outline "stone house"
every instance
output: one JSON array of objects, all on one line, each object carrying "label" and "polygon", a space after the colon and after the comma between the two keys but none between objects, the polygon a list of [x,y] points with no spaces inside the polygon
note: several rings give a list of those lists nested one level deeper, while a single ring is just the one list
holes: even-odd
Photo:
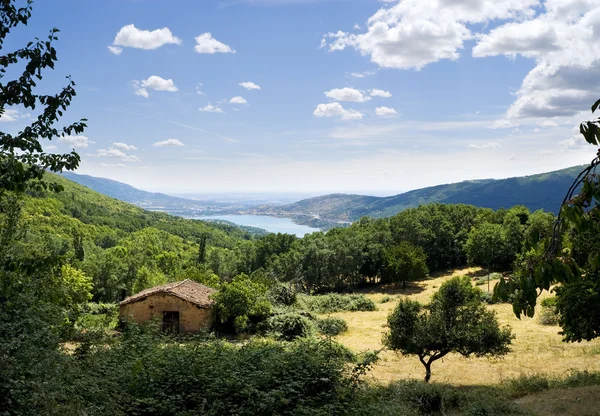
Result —
[{"label": "stone house", "polygon": [[131,321],[139,323],[154,319],[161,323],[163,332],[193,333],[203,329],[210,329],[214,323],[215,317],[214,301],[210,297],[216,290],[191,280],[187,279],[183,281],[170,283],[144,290],[123,300],[120,304],[120,320],[125,321]]}]

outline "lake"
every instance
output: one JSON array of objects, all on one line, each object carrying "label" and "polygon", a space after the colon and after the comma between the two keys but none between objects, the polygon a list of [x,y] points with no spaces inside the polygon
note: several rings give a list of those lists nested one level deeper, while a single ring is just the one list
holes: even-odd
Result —
[{"label": "lake", "polygon": [[273,233],[281,233],[294,234],[299,237],[300,237],[313,232],[319,231],[319,229],[303,225],[299,225],[287,218],[283,218],[258,215],[215,215],[213,216],[208,216],[188,217],[193,219],[208,220],[222,220],[231,222],[240,225],[249,226],[264,229]]}]

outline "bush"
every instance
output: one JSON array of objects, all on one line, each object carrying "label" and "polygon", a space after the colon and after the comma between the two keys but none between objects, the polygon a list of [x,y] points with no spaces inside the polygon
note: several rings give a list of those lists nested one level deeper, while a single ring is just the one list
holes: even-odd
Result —
[{"label": "bush", "polygon": [[555,296],[546,298],[541,301],[541,310],[539,314],[538,320],[540,324],[545,325],[551,326],[555,326],[559,324],[559,317],[557,309],[557,299]]},{"label": "bush", "polygon": [[285,284],[277,284],[270,288],[268,292],[268,296],[270,300],[273,304],[280,305],[289,306],[293,305],[296,301],[297,297],[297,292],[291,285]]},{"label": "bush", "polygon": [[[134,330],[110,348],[93,352],[80,362],[81,381],[88,383],[88,387],[73,388],[74,395],[89,395],[89,401],[79,409],[82,414],[148,415],[185,415],[200,414],[208,416],[225,415],[320,415],[341,414],[351,398],[352,381],[347,375],[348,351],[334,342],[311,339],[304,339],[284,344],[268,340],[255,340],[243,345],[235,345],[220,341],[178,343],[138,333]],[[95,390],[101,390],[106,397],[94,398]]]},{"label": "bush", "polygon": [[392,301],[393,299],[394,301],[394,297],[387,295],[386,295],[378,302],[382,304]]},{"label": "bush", "polygon": [[276,315],[269,318],[259,325],[260,331],[268,335],[271,335],[278,339],[283,340],[290,341],[300,337],[308,337],[312,335],[316,332],[314,323],[308,318],[297,313],[285,313],[287,314]]},{"label": "bush", "polygon": [[332,293],[333,294],[311,296],[303,295],[298,296],[298,300],[297,303],[300,308],[317,313],[331,313],[345,311],[373,311],[377,309],[375,303],[363,295],[351,294],[353,295],[344,295]]},{"label": "bush", "polygon": [[331,317],[320,319],[317,322],[317,328],[321,334],[331,336],[335,336],[345,332],[348,330],[347,324],[343,319],[339,318]]}]

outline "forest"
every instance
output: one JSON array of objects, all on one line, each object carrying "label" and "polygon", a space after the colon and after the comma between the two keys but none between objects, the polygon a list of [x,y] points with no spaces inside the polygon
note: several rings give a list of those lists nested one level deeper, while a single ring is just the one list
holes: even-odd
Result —
[{"label": "forest", "polygon": [[[76,96],[75,84],[69,77],[64,88],[53,96],[34,92],[44,73],[54,68],[58,30],[54,28],[47,37],[0,56],[0,117],[12,105],[40,112],[27,127],[16,133],[0,131],[0,415],[407,415],[448,414],[485,415],[536,414],[537,404],[527,400],[541,398],[552,406],[552,396],[569,395],[554,410],[572,406],[574,414],[594,414],[600,377],[597,360],[600,330],[600,182],[597,172],[598,154],[567,190],[558,215],[519,206],[496,210],[461,204],[429,204],[405,210],[389,218],[362,218],[345,227],[299,237],[283,234],[257,236],[237,227],[184,219],[142,209],[95,192],[55,174],[77,169],[81,160],[79,153],[48,153],[42,146],[45,141],[85,131],[88,122],[85,118],[58,129],[56,124]],[[142,324],[118,321],[118,302],[152,286],[189,279],[218,290],[213,295],[217,319],[214,329],[191,335],[165,333],[153,322]],[[32,12],[31,1],[19,8],[9,0],[0,2],[0,48],[12,29],[27,24]],[[600,147],[600,118],[582,123],[579,131],[589,145]],[[559,365],[554,373],[517,373],[533,360],[548,368]],[[20,62],[18,78],[5,82],[7,70]],[[392,379],[370,377],[386,368],[394,373]],[[453,368],[456,383],[447,381],[443,368]],[[506,378],[492,367],[510,370]],[[478,383],[459,383],[479,376]],[[540,325],[531,319],[540,311]]]}]

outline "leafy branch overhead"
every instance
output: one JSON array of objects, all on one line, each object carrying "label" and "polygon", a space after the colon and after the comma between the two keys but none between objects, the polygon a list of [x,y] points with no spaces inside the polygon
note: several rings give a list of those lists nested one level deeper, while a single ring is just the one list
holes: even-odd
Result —
[{"label": "leafy branch overhead", "polygon": [[[57,56],[53,43],[57,40],[58,29],[53,28],[46,40],[36,39],[20,49],[0,55],[0,116],[4,115],[10,106],[19,106],[32,110],[41,107],[39,113],[32,123],[15,134],[0,131],[0,192],[8,190],[21,192],[28,188],[50,188],[56,191],[61,189],[54,184],[42,182],[44,171],[59,172],[63,170],[75,170],[81,161],[79,155],[74,151],[64,154],[45,152],[40,141],[44,139],[50,141],[57,137],[83,133],[87,120],[83,119],[63,127],[55,127],[59,120],[70,105],[72,100],[76,96],[75,83],[68,76],[66,86],[56,95],[35,94],[35,89],[45,69],[54,69]],[[24,7],[18,8],[10,2],[4,1],[0,3],[0,48],[3,48],[6,37],[11,29],[20,25],[26,25],[31,15],[31,0]],[[9,81],[4,80],[9,70],[24,63],[24,68],[19,76]]]},{"label": "leafy branch overhead", "polygon": [[[589,340],[600,336],[600,210],[598,203],[600,199],[600,176],[597,172],[597,168],[600,163],[600,150],[597,150],[595,158],[579,174],[567,191],[552,231],[546,235],[538,234],[531,234],[525,245],[524,253],[518,263],[518,270],[514,277],[508,280],[501,279],[495,288],[494,295],[495,299],[510,300],[513,306],[514,313],[519,317],[523,314],[529,317],[534,315],[538,296],[545,290],[550,290],[553,285],[558,285],[553,289],[557,295],[557,310],[565,341]],[[600,117],[593,120],[581,123],[580,131],[587,143],[600,147]],[[600,107],[600,99],[591,106],[592,114]]]}]

